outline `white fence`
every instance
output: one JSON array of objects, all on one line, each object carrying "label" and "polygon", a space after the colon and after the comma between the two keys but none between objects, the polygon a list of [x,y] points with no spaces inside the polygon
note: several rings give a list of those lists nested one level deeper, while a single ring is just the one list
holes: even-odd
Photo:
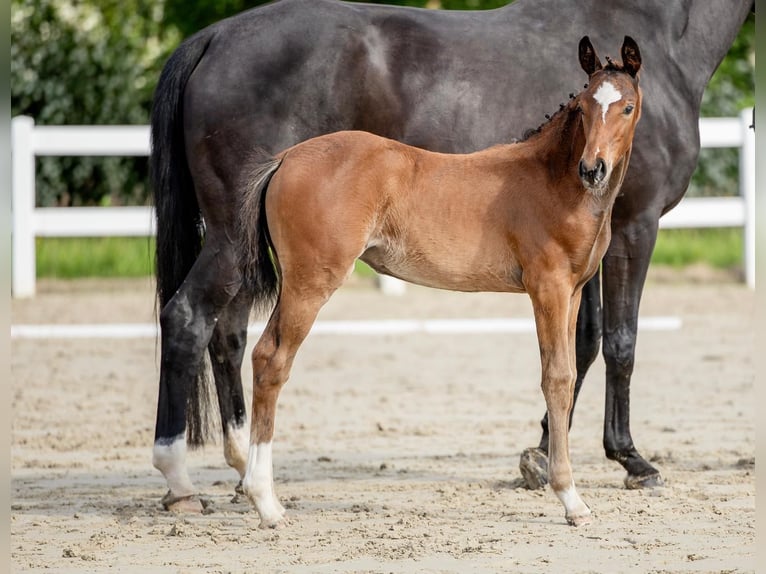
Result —
[{"label": "white fence", "polygon": [[[145,236],[154,234],[154,220],[151,207],[137,207],[39,208],[35,206],[35,157],[41,156],[147,156],[150,148],[149,126],[35,126],[32,118],[20,116],[12,119],[12,201],[13,211],[12,290],[14,297],[32,297],[35,293],[36,265],[35,238],[39,236],[79,237],[94,236]],[[736,197],[702,198],[684,198],[679,205],[660,220],[661,228],[724,227],[744,227],[744,255],[746,282],[753,288],[755,284],[755,209],[755,135],[750,127],[753,109],[744,109],[738,118],[704,118],[699,121],[702,147],[740,147],[740,195]],[[383,287],[394,292],[402,290],[387,281]]]}]

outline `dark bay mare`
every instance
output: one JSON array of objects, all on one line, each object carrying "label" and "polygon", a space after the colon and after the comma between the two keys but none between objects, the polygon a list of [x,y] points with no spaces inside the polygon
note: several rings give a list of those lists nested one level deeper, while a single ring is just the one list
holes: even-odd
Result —
[{"label": "dark bay mare", "polygon": [[[152,118],[152,166],[157,214],[157,272],[161,327],[161,370],[153,462],[167,480],[166,507],[201,509],[185,465],[186,444],[201,445],[206,438],[208,405],[203,358],[209,350],[224,433],[225,460],[244,477],[249,439],[240,370],[253,294],[243,289],[235,254],[236,216],[242,193],[242,157],[258,146],[274,154],[310,137],[339,130],[362,129],[436,152],[471,152],[520,137],[584,85],[569,48],[588,32],[596,46],[618,46],[627,32],[640,43],[647,68],[641,85],[648,102],[635,136],[631,165],[612,213],[612,237],[600,270],[584,287],[577,328],[575,397],[603,339],[606,380],[604,443],[606,455],[625,466],[629,488],[662,484],[659,472],[635,449],[629,426],[629,387],[633,369],[639,301],[661,214],[680,201],[695,166],[699,149],[698,114],[704,87],[733,41],[752,4],[752,0],[667,1],[663,0],[519,0],[503,8],[482,12],[435,11],[319,0],[283,0],[217,23],[186,40],[168,60],[157,87]],[[521,468],[531,487],[544,484],[550,429],[546,415],[539,447]]]},{"label": "dark bay mare", "polygon": [[253,383],[251,438],[243,489],[260,515],[262,529],[283,526],[285,512],[274,492],[272,451],[278,395],[289,376],[294,358],[321,308],[352,271],[358,257],[379,271],[425,286],[460,291],[527,292],[532,301],[541,358],[542,388],[549,415],[549,473],[551,487],[563,504],[567,521],[576,526],[590,522],[590,511],[576,492],[569,459],[568,432],[576,378],[575,331],[583,285],[594,275],[609,244],[611,212],[629,163],[632,143],[642,104],[637,75],[642,62],[637,44],[627,36],[621,49],[623,65],[610,62],[603,68],[587,36],[579,44],[579,61],[589,77],[589,86],[523,143],[499,145],[472,154],[446,154],[427,151],[363,131],[343,131],[310,139],[264,161],[257,152],[242,161],[241,260],[245,288],[259,307],[277,301],[266,326],[252,353]]}]

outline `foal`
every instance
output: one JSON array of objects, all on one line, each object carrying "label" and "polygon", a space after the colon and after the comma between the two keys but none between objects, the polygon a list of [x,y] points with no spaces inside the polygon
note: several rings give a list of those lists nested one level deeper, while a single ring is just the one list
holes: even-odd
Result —
[{"label": "foal", "polygon": [[542,365],[542,388],[550,417],[549,483],[565,507],[566,521],[575,526],[590,522],[590,511],[576,492],[569,459],[568,428],[575,378],[575,328],[582,286],[595,273],[609,243],[611,211],[629,162],[633,135],[640,114],[641,96],[637,76],[642,61],[635,41],[625,36],[621,65],[609,60],[603,68],[587,36],[579,44],[579,62],[589,77],[589,86],[522,143],[500,145],[473,154],[451,155],[428,152],[364,132],[340,132],[308,140],[285,151],[269,161],[245,168],[248,190],[242,206],[240,255],[245,283],[261,306],[277,300],[269,321],[251,356],[254,380],[250,448],[243,488],[259,513],[262,528],[284,525],[284,509],[274,494],[272,452],[276,403],[300,344],[308,334],[320,308],[351,273],[358,257],[377,271],[430,287],[461,291],[527,292],[532,300]]}]

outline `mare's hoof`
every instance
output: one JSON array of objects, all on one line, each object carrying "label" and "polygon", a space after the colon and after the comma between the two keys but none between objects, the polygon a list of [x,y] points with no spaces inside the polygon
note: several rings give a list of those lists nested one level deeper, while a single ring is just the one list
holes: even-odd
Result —
[{"label": "mare's hoof", "polygon": [[523,478],[526,488],[532,490],[536,490],[544,488],[548,484],[547,463],[547,456],[540,448],[529,448],[524,450],[520,458],[519,469]]},{"label": "mare's hoof", "polygon": [[567,523],[571,526],[576,527],[580,527],[589,524],[593,521],[592,515],[589,511],[588,513],[574,516],[566,516]]},{"label": "mare's hoof", "polygon": [[249,502],[248,498],[245,494],[237,493],[235,491],[235,493],[230,500],[230,503],[235,504],[239,504]]},{"label": "mare's hoof", "polygon": [[661,487],[665,486],[664,482],[659,472],[658,472],[643,476],[639,476],[627,475],[624,481],[626,489],[639,489]]},{"label": "mare's hoof", "polygon": [[248,502],[247,496],[246,496],[242,485],[242,481],[241,479],[235,488],[235,493],[230,502],[234,504],[240,504],[238,503]]},{"label": "mare's hoof", "polygon": [[210,501],[196,494],[185,496],[174,496],[169,490],[161,501],[164,510],[178,513],[195,514],[204,513],[205,509],[209,506]]}]

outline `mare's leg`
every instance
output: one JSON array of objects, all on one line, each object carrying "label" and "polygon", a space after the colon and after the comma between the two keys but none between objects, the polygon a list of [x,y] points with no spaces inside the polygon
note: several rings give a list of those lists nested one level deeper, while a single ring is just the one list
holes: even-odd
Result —
[{"label": "mare's leg", "polygon": [[253,300],[252,294],[243,288],[220,313],[209,346],[212,367],[216,388],[224,436],[224,454],[226,462],[239,473],[240,482],[236,489],[239,493],[246,468],[249,440],[246,407],[241,378],[241,367],[247,340],[248,321]]},{"label": "mare's leg", "polygon": [[[582,298],[577,318],[575,343],[576,347],[576,368],[577,376],[574,391],[574,401],[569,419],[569,425],[571,429],[574,409],[586,373],[598,354],[602,330],[602,317],[599,272],[584,285],[582,292]],[[542,436],[538,447],[525,449],[520,460],[519,468],[527,488],[536,489],[543,488],[548,482],[547,458],[549,446],[549,430],[548,413],[546,412],[541,422],[542,430]]]},{"label": "mare's leg", "polygon": [[[161,357],[159,395],[152,464],[165,476],[169,491],[162,500],[167,509],[197,511],[201,510],[201,503],[193,498],[195,491],[186,468],[186,417],[191,388],[200,370],[204,352],[213,332],[217,316],[229,302],[239,287],[239,274],[233,252],[226,241],[218,242],[214,234],[208,234],[203,249],[182,285],[160,313],[161,335]],[[202,409],[204,405],[196,404],[190,407]],[[204,420],[206,413],[200,413]]]},{"label": "mare's leg", "polygon": [[630,383],[634,365],[639,305],[651,254],[657,234],[657,219],[633,222],[614,232],[611,243],[603,262],[604,304],[604,317],[603,352],[606,368],[606,394],[603,444],[607,457],[620,463],[628,472],[625,482],[626,488],[641,488],[664,485],[659,471],[643,458],[634,446],[630,430]]},{"label": "mare's leg", "polygon": [[567,523],[577,526],[590,522],[590,511],[578,495],[574,483],[569,456],[568,437],[570,412],[572,407],[575,381],[575,357],[574,344],[576,316],[580,298],[580,293],[571,296],[552,281],[542,281],[540,285],[529,291],[533,304],[542,364],[542,388],[549,416],[550,443],[549,448],[549,475],[551,487],[564,505]]}]

